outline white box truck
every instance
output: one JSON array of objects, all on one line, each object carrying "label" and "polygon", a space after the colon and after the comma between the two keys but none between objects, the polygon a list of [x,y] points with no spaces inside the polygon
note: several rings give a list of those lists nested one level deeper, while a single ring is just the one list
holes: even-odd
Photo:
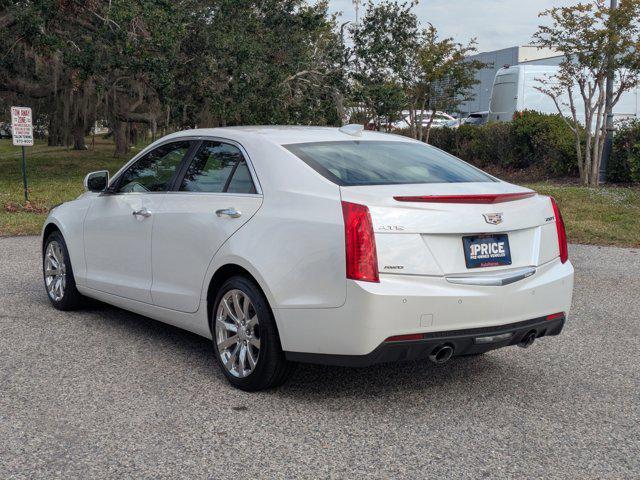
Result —
[{"label": "white box truck", "polygon": [[[512,120],[514,113],[526,110],[532,110],[544,113],[553,114],[559,113],[551,97],[535,89],[542,86],[541,80],[552,79],[558,72],[559,66],[523,65],[503,67],[497,72],[492,90],[489,114],[489,121],[496,121],[507,122]],[[640,86],[624,93],[614,108],[615,119],[620,120],[639,117],[640,107]],[[578,88],[576,85],[573,90],[577,113],[580,119],[584,119],[584,105]],[[564,115],[571,116],[569,108],[561,105]],[[568,103],[568,93],[561,97],[561,103]]]}]

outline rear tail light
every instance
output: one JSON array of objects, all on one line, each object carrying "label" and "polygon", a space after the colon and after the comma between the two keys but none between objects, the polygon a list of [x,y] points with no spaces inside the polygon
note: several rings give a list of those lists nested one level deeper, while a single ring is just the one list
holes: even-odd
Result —
[{"label": "rear tail light", "polygon": [[567,238],[566,231],[563,219],[555,199],[551,196],[551,201],[554,213],[556,225],[560,257],[562,263],[566,263],[568,259],[568,251]]},{"label": "rear tail light", "polygon": [[368,207],[363,205],[343,201],[342,206],[345,228],[346,266],[346,275],[349,279],[372,282],[379,282],[379,277],[377,255],[375,240],[371,218]]},{"label": "rear tail light", "polygon": [[560,312],[561,313],[557,313],[549,315],[546,316],[546,320],[555,320],[559,319],[564,318],[564,313]]}]

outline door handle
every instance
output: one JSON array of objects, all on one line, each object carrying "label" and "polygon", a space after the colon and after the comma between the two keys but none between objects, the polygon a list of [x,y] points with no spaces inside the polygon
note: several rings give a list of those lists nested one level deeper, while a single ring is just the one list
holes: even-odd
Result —
[{"label": "door handle", "polygon": [[237,211],[235,208],[231,207],[230,208],[222,209],[216,211],[216,214],[219,218],[223,215],[229,216],[231,218],[237,218],[241,216],[241,212]]},{"label": "door handle", "polygon": [[145,218],[147,218],[151,216],[152,214],[148,209],[144,208],[141,209],[136,211],[131,212],[133,216],[141,216]]}]

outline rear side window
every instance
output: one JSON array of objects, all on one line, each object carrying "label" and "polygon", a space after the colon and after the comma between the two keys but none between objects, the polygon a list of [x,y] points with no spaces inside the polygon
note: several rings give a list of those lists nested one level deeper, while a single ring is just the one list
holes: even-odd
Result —
[{"label": "rear side window", "polygon": [[339,185],[346,186],[369,185],[479,182],[490,182],[494,181],[491,177],[461,160],[435,148],[418,143],[380,141],[337,141],[286,145],[286,148],[328,179]]},{"label": "rear side window", "polygon": [[237,166],[226,191],[230,193],[255,193],[252,178],[246,162],[242,161]]},{"label": "rear side window", "polygon": [[180,187],[180,191],[216,193],[226,192],[241,193],[255,193],[254,185],[245,160],[239,148],[230,144],[219,142],[204,142],[196,153],[185,174]]}]

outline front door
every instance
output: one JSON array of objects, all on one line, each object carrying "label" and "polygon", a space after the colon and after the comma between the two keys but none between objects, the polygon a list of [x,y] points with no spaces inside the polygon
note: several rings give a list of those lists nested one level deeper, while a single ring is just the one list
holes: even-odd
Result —
[{"label": "front door", "polygon": [[184,312],[195,312],[199,306],[204,277],[211,261],[217,251],[228,238],[255,214],[262,202],[247,161],[239,147],[229,142],[219,141],[204,141],[177,181],[174,191],[168,193],[154,220],[152,250],[153,275],[152,298],[155,305]]},{"label": "front door", "polygon": [[181,163],[188,151],[191,143],[187,141],[180,141],[165,144],[156,148],[139,159],[112,183],[112,192],[102,194],[93,200],[84,222],[84,239],[87,270],[87,286],[99,291],[146,303],[152,303],[150,291],[152,278],[151,257],[151,237],[156,213],[159,209],[166,191],[170,188]]}]

